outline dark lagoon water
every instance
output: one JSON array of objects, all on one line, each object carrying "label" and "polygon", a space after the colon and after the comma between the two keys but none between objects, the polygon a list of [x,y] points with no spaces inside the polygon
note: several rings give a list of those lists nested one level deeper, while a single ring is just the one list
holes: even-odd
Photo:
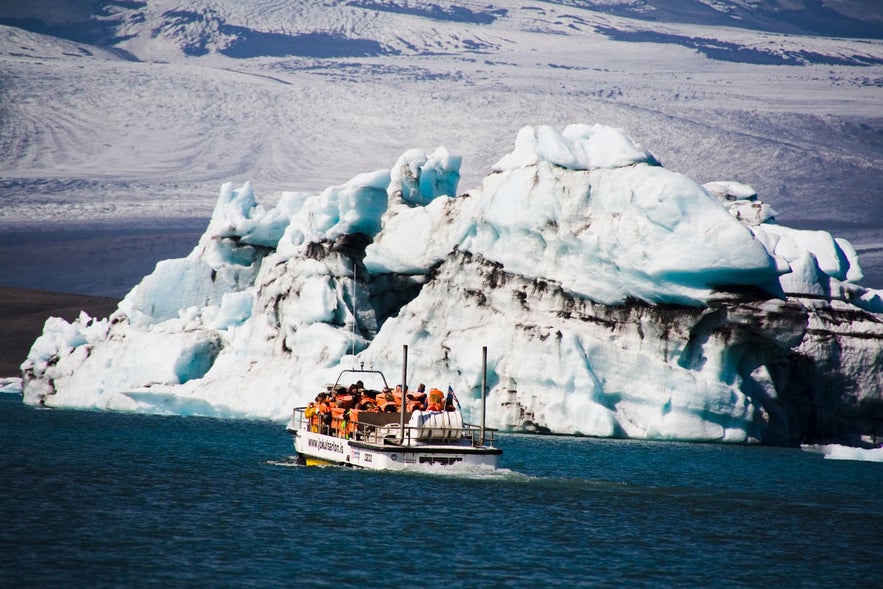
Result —
[{"label": "dark lagoon water", "polygon": [[17,395],[0,395],[0,584],[4,587],[138,587],[142,586],[261,587],[883,587],[883,464],[826,460],[820,455],[793,449],[504,435],[498,439],[504,450],[500,471],[403,474],[295,466],[291,439],[281,425],[272,423],[39,409],[23,406]]}]

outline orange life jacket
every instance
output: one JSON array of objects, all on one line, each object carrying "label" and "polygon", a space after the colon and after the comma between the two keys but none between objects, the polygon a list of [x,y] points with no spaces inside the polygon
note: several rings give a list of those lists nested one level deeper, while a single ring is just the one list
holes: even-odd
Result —
[{"label": "orange life jacket", "polygon": [[356,406],[357,410],[367,411],[376,410],[377,406],[376,400],[370,397],[363,397]]},{"label": "orange life jacket", "polygon": [[345,409],[351,409],[355,404],[355,398],[351,395],[347,394],[345,395],[337,395],[335,398],[337,405]]}]

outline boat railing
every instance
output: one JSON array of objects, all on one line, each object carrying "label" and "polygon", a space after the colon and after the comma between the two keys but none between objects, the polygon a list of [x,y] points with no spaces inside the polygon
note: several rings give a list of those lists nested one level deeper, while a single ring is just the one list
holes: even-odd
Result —
[{"label": "boat railing", "polygon": [[310,417],[306,416],[306,407],[299,407],[294,409],[289,427],[289,431],[307,431],[344,439],[353,440],[376,445],[398,445],[409,446],[423,444],[438,444],[455,446],[494,447],[496,430],[463,422],[461,427],[451,427],[435,425],[416,426],[406,423],[402,436],[399,413],[361,413],[359,419],[352,420],[336,416],[330,413],[313,413]]}]

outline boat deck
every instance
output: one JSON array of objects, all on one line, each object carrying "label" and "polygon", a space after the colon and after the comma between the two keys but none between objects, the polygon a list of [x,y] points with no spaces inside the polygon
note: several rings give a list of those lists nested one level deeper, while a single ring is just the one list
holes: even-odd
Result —
[{"label": "boat deck", "polygon": [[441,446],[447,449],[486,449],[494,446],[495,429],[485,428],[462,422],[460,411],[418,411],[405,413],[405,430],[400,427],[401,416],[399,412],[365,412],[349,411],[345,417],[329,413],[316,413],[306,417],[306,407],[294,408],[288,431],[293,434],[299,431],[307,431],[330,437],[348,440],[354,446],[390,447],[415,446]]}]

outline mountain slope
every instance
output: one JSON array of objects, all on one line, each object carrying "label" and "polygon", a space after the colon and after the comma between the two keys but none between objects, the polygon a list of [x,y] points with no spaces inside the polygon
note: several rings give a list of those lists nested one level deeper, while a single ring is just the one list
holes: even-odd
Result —
[{"label": "mountain slope", "polygon": [[[222,182],[253,180],[271,203],[283,190],[316,191],[395,160],[404,146],[454,145],[463,157],[462,186],[475,186],[522,125],[588,121],[620,126],[665,154],[664,163],[704,182],[730,177],[748,183],[790,223],[808,228],[833,229],[851,239],[861,253],[869,285],[883,285],[883,184],[877,172],[883,164],[883,123],[878,110],[883,97],[883,48],[878,40],[821,37],[802,24],[795,32],[764,25],[777,5],[744,2],[684,3],[634,3],[472,2],[351,2],[329,6],[321,2],[83,2],[43,2],[5,4],[0,11],[0,25],[0,223],[8,236],[61,226],[98,232],[187,224],[190,231],[202,231]],[[852,20],[861,6],[869,23],[877,22],[874,4],[825,3]],[[0,284],[46,287],[11,269],[12,263],[0,263]],[[126,288],[77,281],[77,291],[122,296]],[[7,260],[25,260],[24,248],[3,250]],[[111,265],[98,248],[93,259]],[[71,267],[92,261],[78,258]]]}]

